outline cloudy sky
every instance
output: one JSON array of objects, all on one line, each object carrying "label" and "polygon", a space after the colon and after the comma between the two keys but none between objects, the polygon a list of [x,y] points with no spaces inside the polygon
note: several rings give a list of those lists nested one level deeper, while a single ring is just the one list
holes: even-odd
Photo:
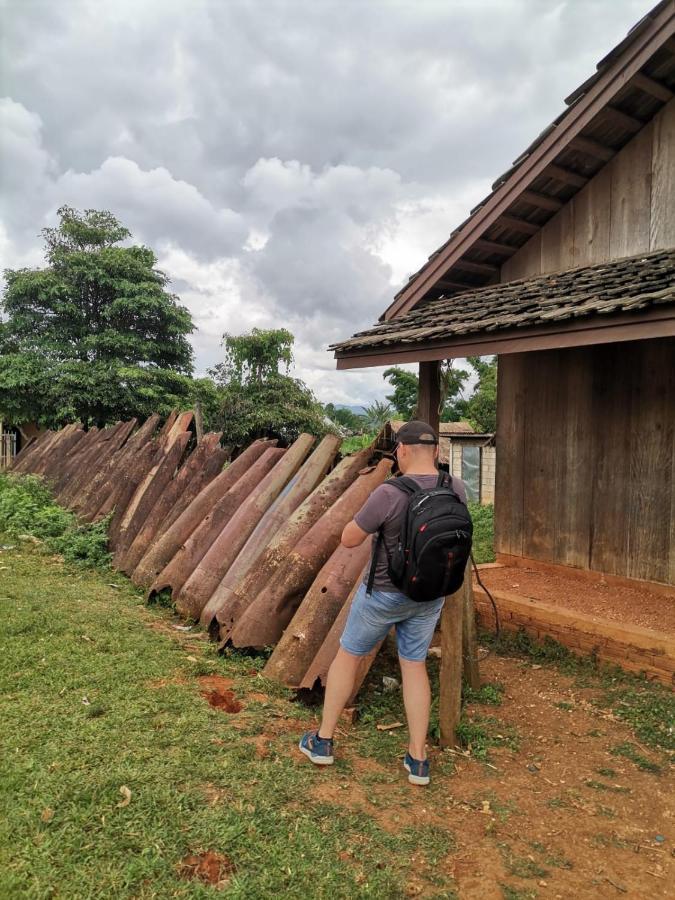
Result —
[{"label": "cloudy sky", "polygon": [[296,335],[296,371],[324,402],[361,403],[384,396],[381,369],[338,373],[325,346],[373,323],[405,280],[489,190],[490,184],[562,108],[562,99],[593,71],[596,63],[656,1],[647,0],[212,0],[0,0],[1,62],[0,111],[0,265],[12,267],[42,263],[40,228],[53,223],[58,206],[111,209],[133,232],[135,238],[154,248],[178,295],[193,314],[196,369],[200,374],[219,359],[222,332],[286,326]]}]

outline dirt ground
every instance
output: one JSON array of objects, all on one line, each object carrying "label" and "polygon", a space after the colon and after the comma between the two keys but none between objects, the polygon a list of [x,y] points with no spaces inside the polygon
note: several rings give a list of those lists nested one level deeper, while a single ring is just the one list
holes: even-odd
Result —
[{"label": "dirt ground", "polygon": [[560,605],[580,612],[675,635],[675,599],[640,589],[610,585],[603,581],[593,582],[565,576],[544,573],[538,570],[507,566],[499,568],[489,568],[481,571],[481,579],[489,589],[511,591],[532,599]]},{"label": "dirt ground", "polygon": [[[519,660],[491,656],[481,664],[482,679],[500,682],[507,687],[501,707],[471,706],[471,714],[492,715],[519,735],[519,750],[500,748],[491,751],[489,764],[454,753],[455,773],[439,774],[449,754],[436,749],[430,753],[436,775],[429,790],[410,786],[394,767],[358,755],[355,730],[344,729],[337,750],[351,763],[356,777],[340,776],[336,770],[317,771],[298,756],[297,764],[306,766],[310,795],[318,800],[366,811],[384,827],[396,831],[408,825],[434,824],[455,834],[456,848],[441,864],[462,898],[593,898],[616,897],[644,898],[671,897],[675,874],[675,790],[666,768],[657,773],[640,770],[634,762],[609,751],[635,739],[626,726],[609,712],[591,705],[599,689],[575,687],[575,679],[548,667],[531,666]],[[422,878],[411,874],[406,890],[408,896],[441,896]],[[663,756],[638,745],[644,758],[663,765]]]}]

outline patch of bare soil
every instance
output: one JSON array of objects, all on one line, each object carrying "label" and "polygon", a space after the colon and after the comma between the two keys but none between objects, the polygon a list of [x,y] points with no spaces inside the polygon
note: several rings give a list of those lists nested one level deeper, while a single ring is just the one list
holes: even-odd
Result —
[{"label": "patch of bare soil", "polygon": [[186,879],[196,879],[219,889],[226,887],[229,877],[235,870],[235,866],[229,858],[212,850],[208,850],[186,856],[179,865],[179,874]]},{"label": "patch of bare soil", "polygon": [[675,599],[638,588],[609,585],[603,581],[594,582],[571,577],[545,573],[538,570],[516,567],[505,567],[481,570],[481,578],[488,589],[510,591],[532,599],[560,605],[580,612],[675,635]]},{"label": "patch of bare soil", "polygon": [[201,689],[200,693],[206,699],[210,706],[231,714],[238,713],[243,709],[243,705],[235,696],[234,692],[229,689],[234,682],[230,679],[223,678],[222,676],[213,675],[211,676],[202,676],[200,679]]},{"label": "patch of bare soil", "polygon": [[[384,828],[394,832],[409,826],[433,825],[453,833],[457,847],[437,867],[456,885],[459,898],[481,900],[506,897],[503,885],[522,893],[511,896],[547,898],[664,898],[672,895],[675,872],[675,783],[666,767],[659,773],[643,771],[623,756],[611,752],[630,741],[646,759],[663,766],[663,757],[639,744],[628,727],[607,710],[592,705],[598,689],[577,687],[573,678],[546,667],[534,668],[518,660],[490,656],[480,667],[483,681],[500,681],[506,688],[501,707],[471,705],[468,710],[470,718],[494,717],[498,724],[491,727],[513,730],[518,735],[519,751],[502,748],[491,750],[491,767],[475,759],[431,748],[432,782],[428,789],[410,786],[397,758],[388,765],[358,757],[354,733],[347,732],[336,744],[336,754],[351,761],[353,776],[331,769],[314,772],[307,793],[322,801],[367,812]],[[424,896],[433,891],[423,871],[412,868],[407,896]],[[446,775],[449,755],[455,762],[454,775]],[[407,735],[402,729],[400,748],[402,756]]]}]

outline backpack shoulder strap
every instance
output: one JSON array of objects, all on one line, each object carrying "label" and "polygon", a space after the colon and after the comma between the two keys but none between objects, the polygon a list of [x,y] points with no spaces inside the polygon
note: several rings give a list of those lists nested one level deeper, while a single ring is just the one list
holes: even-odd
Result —
[{"label": "backpack shoulder strap", "polygon": [[399,476],[399,477],[391,479],[385,482],[388,485],[393,486],[410,496],[420,490],[419,485],[411,478],[404,476]]}]

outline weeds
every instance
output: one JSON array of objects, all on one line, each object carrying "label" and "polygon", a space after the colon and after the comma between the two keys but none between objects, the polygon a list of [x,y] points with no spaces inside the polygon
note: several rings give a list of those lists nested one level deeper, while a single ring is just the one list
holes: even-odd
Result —
[{"label": "weeds", "polygon": [[463,718],[457,729],[457,734],[461,741],[463,746],[467,747],[475,758],[485,761],[489,761],[489,752],[490,748],[505,747],[515,751],[519,750],[519,737],[516,729],[502,722],[491,716],[476,716],[470,719]]},{"label": "weeds", "polygon": [[494,505],[482,505],[478,503],[469,503],[468,506],[473,522],[473,555],[476,563],[494,562],[495,558],[494,545]]},{"label": "weeds", "polygon": [[36,476],[21,476],[9,474],[0,474],[0,531],[18,538],[27,535],[43,543],[48,550],[61,555],[68,562],[87,567],[102,568],[109,566],[110,556],[107,549],[107,531],[110,520],[106,519],[92,525],[80,525],[73,513],[57,505],[43,480]]},{"label": "weeds", "polygon": [[639,753],[638,749],[631,742],[625,742],[609,750],[612,755],[621,756],[628,759],[634,763],[639,769],[657,774],[662,772],[661,766],[653,762],[643,755]]},{"label": "weeds", "polygon": [[495,706],[500,706],[502,702],[505,689],[503,685],[499,683],[483,683],[478,690],[473,690],[467,683],[463,687],[463,698],[466,704],[474,703],[479,704]]}]

